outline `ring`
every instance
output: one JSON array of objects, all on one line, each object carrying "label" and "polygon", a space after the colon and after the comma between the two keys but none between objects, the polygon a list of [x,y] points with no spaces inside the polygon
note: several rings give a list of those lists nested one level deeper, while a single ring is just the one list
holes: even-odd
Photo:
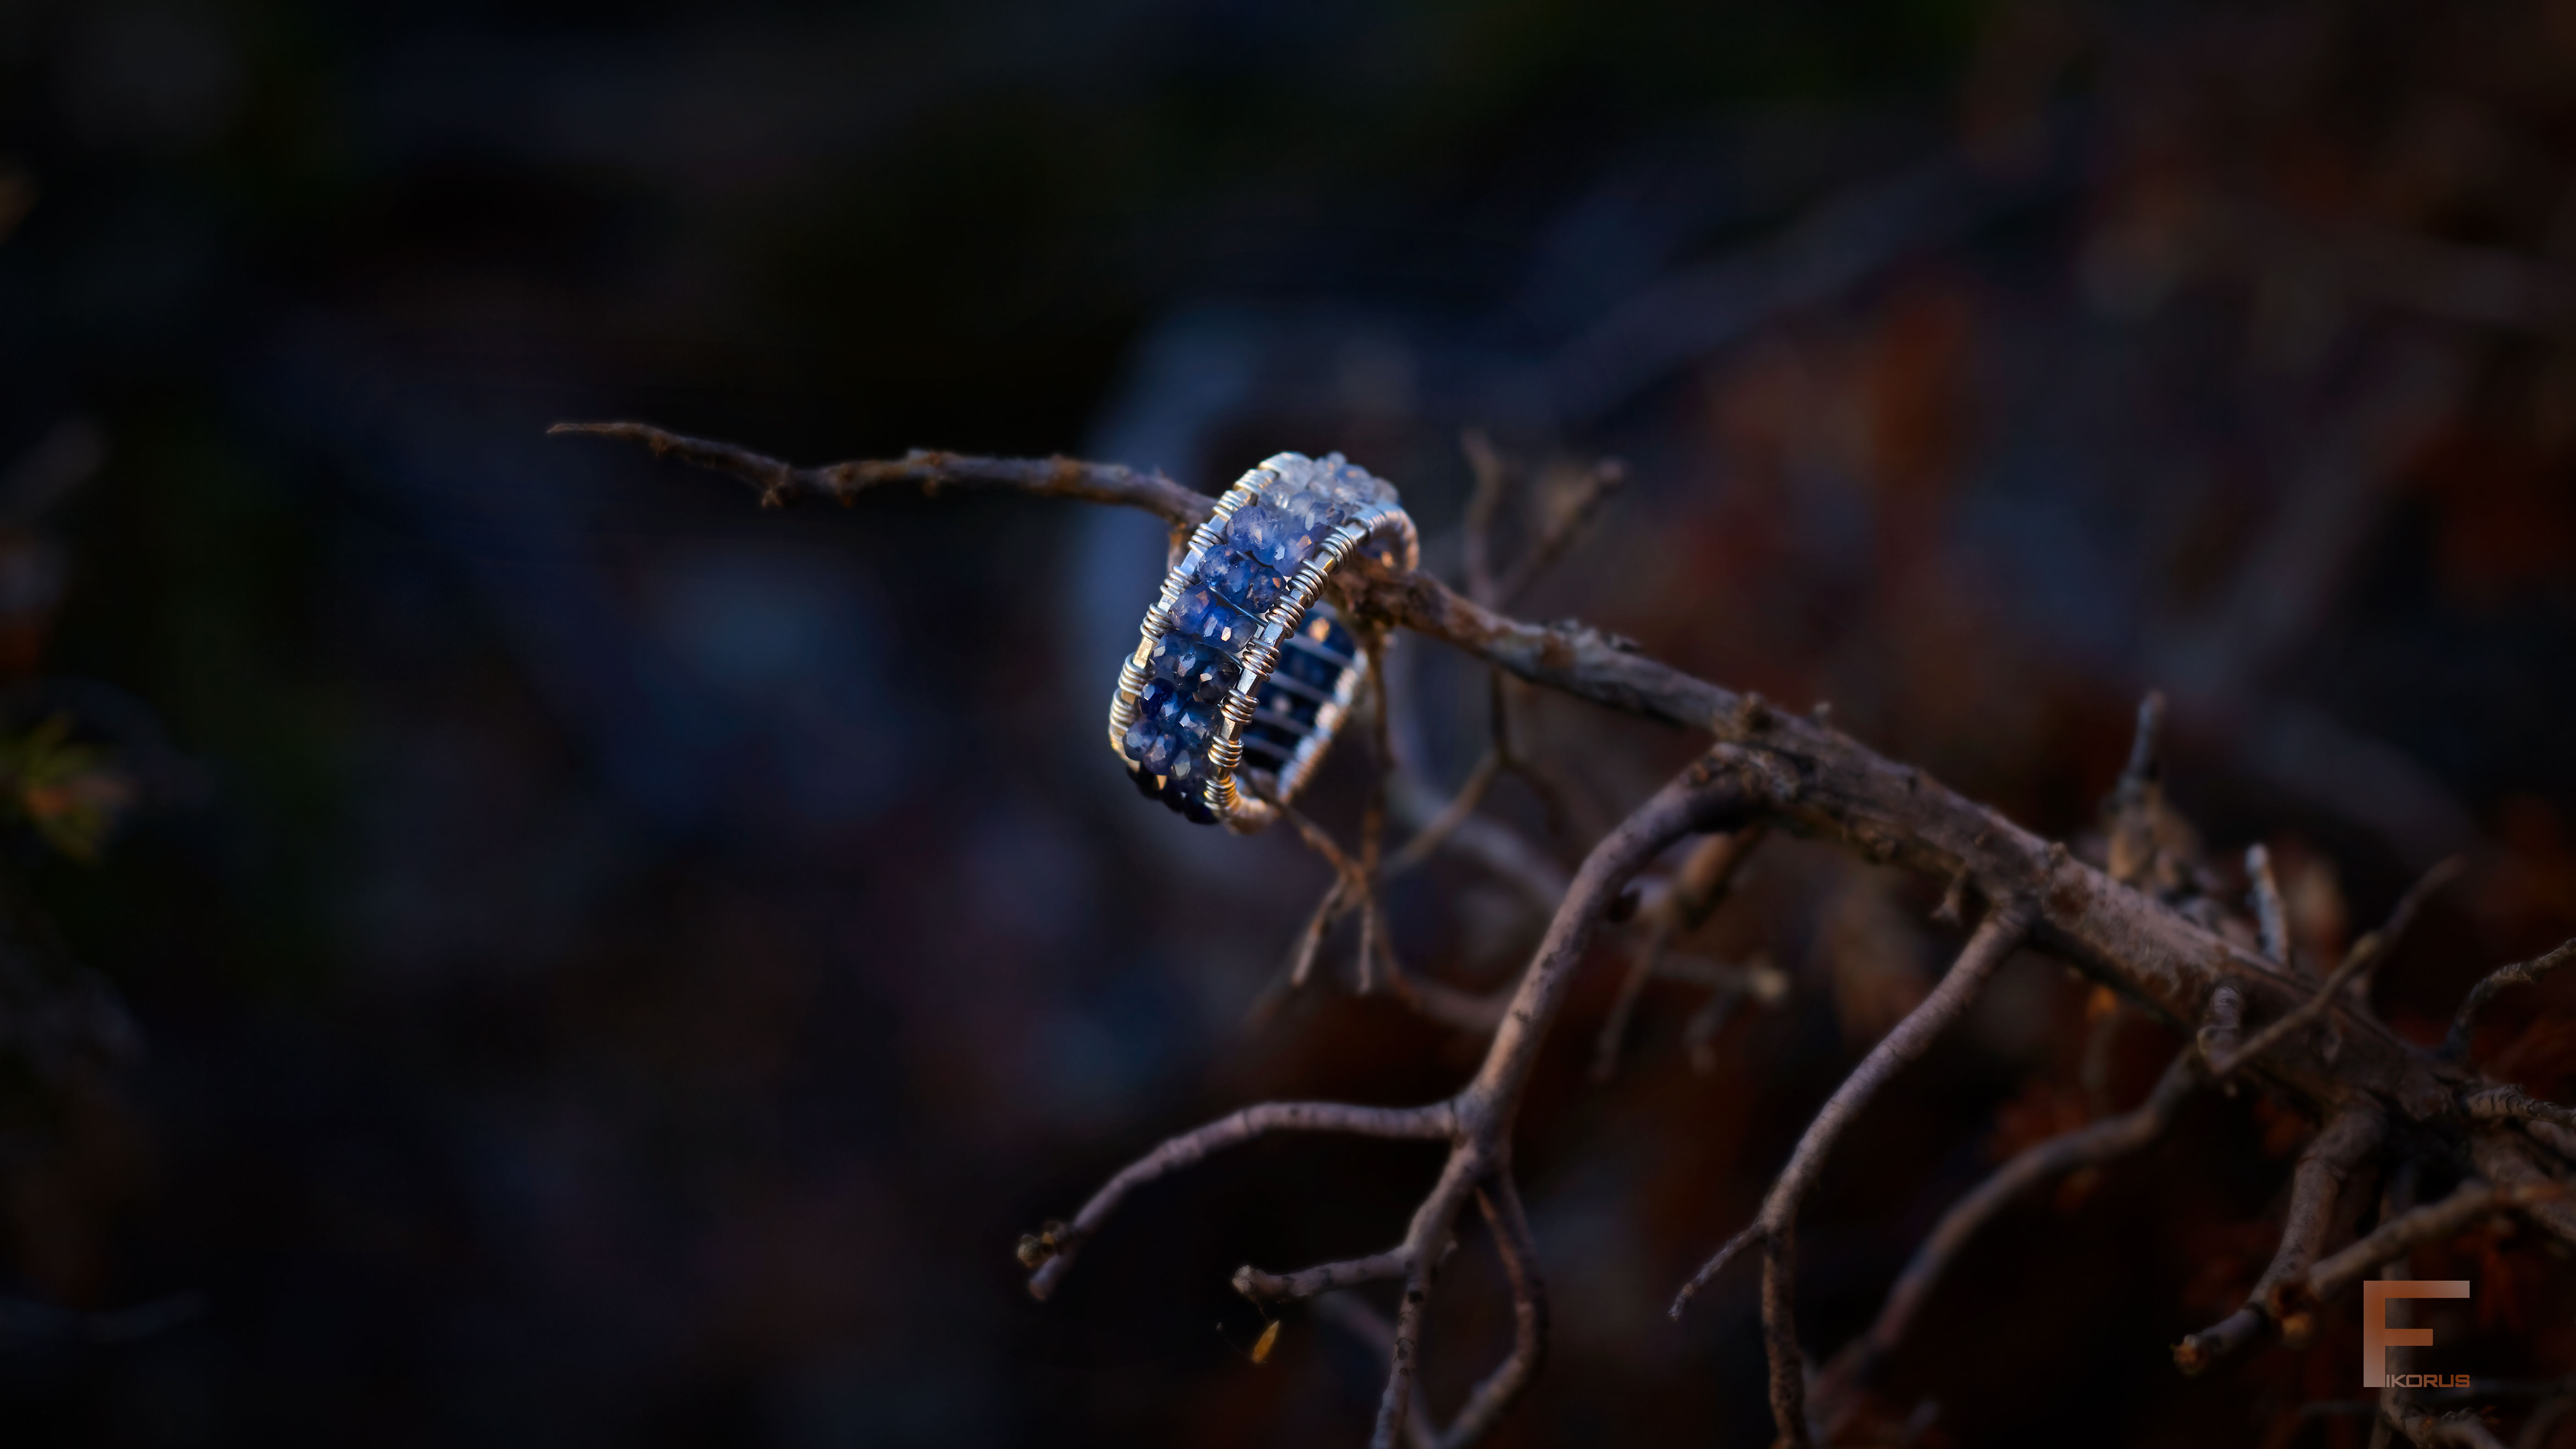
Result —
[{"label": "ring", "polygon": [[1325,580],[1351,553],[1374,540],[1388,565],[1410,570],[1419,563],[1419,535],[1391,485],[1332,453],[1320,461],[1284,452],[1253,468],[1216,500],[1211,518],[1195,531],[1142,622],[1139,644],[1120,672],[1109,715],[1108,738],[1141,791],[1199,824],[1222,822],[1242,834],[1262,829],[1296,795],[1348,716],[1369,676],[1369,651],[1320,593]]}]

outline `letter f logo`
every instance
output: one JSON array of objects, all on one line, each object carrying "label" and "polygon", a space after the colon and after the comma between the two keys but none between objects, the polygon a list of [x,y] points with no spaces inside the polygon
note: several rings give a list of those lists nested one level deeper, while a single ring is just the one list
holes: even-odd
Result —
[{"label": "letter f logo", "polygon": [[2388,1300],[2424,1298],[2463,1299],[2471,1297],[2471,1284],[2464,1280],[2369,1280],[2364,1283],[2363,1367],[2365,1388],[2387,1388],[2386,1351],[2391,1347],[2427,1347],[2434,1341],[2431,1329],[2391,1328],[2385,1319]]}]

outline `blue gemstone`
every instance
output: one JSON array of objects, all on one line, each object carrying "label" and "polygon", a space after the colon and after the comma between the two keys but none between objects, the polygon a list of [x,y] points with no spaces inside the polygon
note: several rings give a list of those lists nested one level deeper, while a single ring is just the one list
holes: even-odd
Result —
[{"label": "blue gemstone", "polygon": [[1240,551],[1229,550],[1202,561],[1199,577],[1254,616],[1266,615],[1278,599],[1285,582],[1280,575]]},{"label": "blue gemstone", "polygon": [[1228,520],[1225,535],[1225,541],[1236,549],[1257,555],[1264,542],[1280,535],[1289,522],[1277,510],[1264,503],[1255,502],[1238,509]]},{"label": "blue gemstone", "polygon": [[1170,615],[1172,631],[1206,640],[1230,653],[1237,652],[1252,640],[1259,629],[1256,621],[1205,585],[1201,584],[1184,590],[1173,605]]},{"label": "blue gemstone", "polygon": [[1182,750],[1204,755],[1215,723],[1215,710],[1212,705],[1175,702],[1160,719],[1160,723],[1172,736]]},{"label": "blue gemstone", "polygon": [[1319,535],[1347,520],[1352,510],[1347,504],[1312,490],[1300,489],[1270,500],[1271,504],[1295,529]]},{"label": "blue gemstone", "polygon": [[1313,529],[1302,527],[1268,504],[1255,503],[1238,510],[1229,520],[1226,541],[1235,548],[1281,574],[1292,572],[1314,551],[1315,537]]},{"label": "blue gemstone", "polygon": [[1178,698],[1176,686],[1167,679],[1148,679],[1140,693],[1138,703],[1138,718],[1148,720],[1162,720]]},{"label": "blue gemstone", "polygon": [[1126,754],[1147,772],[1160,775],[1170,774],[1181,757],[1172,734],[1141,718],[1125,732],[1124,741]]},{"label": "blue gemstone", "polygon": [[1219,700],[1233,687],[1240,674],[1240,666],[1231,658],[1203,641],[1173,631],[1156,640],[1149,661],[1155,677],[1173,682],[1181,694],[1203,703]]}]

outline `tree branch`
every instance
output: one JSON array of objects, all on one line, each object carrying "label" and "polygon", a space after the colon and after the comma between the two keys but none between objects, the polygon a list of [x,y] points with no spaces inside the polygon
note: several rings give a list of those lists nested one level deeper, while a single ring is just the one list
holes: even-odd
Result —
[{"label": "tree branch", "polygon": [[2531,984],[2548,973],[2576,959],[2576,938],[2532,960],[2502,967],[2481,980],[2474,986],[2459,1008],[2449,1031],[2439,1050],[2446,1060],[2458,1060],[2467,1054],[2475,1019],[2498,993],[2513,985]]},{"label": "tree branch", "polygon": [[[1546,627],[1509,618],[1426,575],[1357,555],[1329,585],[1355,627],[1407,627],[1543,688],[1714,737],[1711,751],[1598,844],[1565,890],[1542,942],[1512,990],[1475,1079],[1449,1101],[1411,1110],[1298,1104],[1256,1107],[1167,1143],[1111,1180],[1069,1227],[1036,1240],[1032,1291],[1043,1297],[1126,1191],[1215,1150],[1273,1130],[1315,1130],[1450,1142],[1449,1162],[1404,1239],[1411,1256],[1376,1442],[1419,1419],[1408,1407],[1433,1257],[1469,1195],[1507,1192],[1510,1129],[1541,1045],[1593,934],[1627,879],[1680,835],[1761,820],[1922,874],[1995,904],[1949,976],[1831,1097],[1766,1201],[1762,1217],[1728,1249],[1762,1243],[1775,1416],[1791,1444],[1807,1437],[1793,1314],[1795,1213],[1842,1123],[1964,1003],[2009,947],[2027,937],[2172,1026],[2211,1021],[2204,1040],[2215,1077],[2235,1073],[2288,1096],[2330,1122],[2294,1180],[2292,1220],[2263,1290],[2307,1268],[2329,1216],[2345,1140],[2366,1134],[2374,1147],[2388,1114],[2418,1124],[2441,1146],[2468,1145],[2488,1179],[2510,1189],[2546,1179],[2530,1136],[2565,1131],[2548,1119],[2470,1130],[2492,1081],[2414,1048],[2375,1019],[2345,983],[2365,981],[2437,879],[2411,890],[2385,928],[2358,941],[2326,987],[2232,944],[2161,898],[2160,870],[2101,872],[1915,769],[1883,758],[1818,718],[1796,717],[1645,657],[1632,643],[1575,622]],[[560,430],[620,437],[753,484],[767,504],[820,496],[846,502],[868,488],[974,486],[1138,507],[1182,531],[1208,517],[1212,501],[1168,479],[1111,465],[914,452],[899,460],[806,468],[635,424],[563,425]],[[2130,771],[2142,806],[2156,805],[2153,700]],[[2576,1213],[2555,1199],[2530,1204],[2533,1219],[2576,1242]],[[1309,936],[1354,903],[1343,878]],[[2219,1020],[2267,1022],[2249,1041]],[[2124,814],[2154,842],[2162,818]],[[1446,819],[1403,794],[1410,820]],[[1480,593],[1501,597],[1488,557]],[[1448,832],[1474,830],[1472,806]]]},{"label": "tree branch", "polygon": [[2291,955],[2285,908],[2267,848],[2258,842],[2247,848],[2245,860],[2252,901],[2255,907],[2261,945],[2264,955],[2273,962],[2288,965]]},{"label": "tree branch", "polygon": [[1271,1275],[1248,1264],[1239,1268],[1231,1282],[1236,1292],[1256,1303],[1308,1298],[1323,1292],[1408,1275],[1415,1259],[1409,1247],[1400,1247],[1368,1257],[1325,1264],[1284,1275]]},{"label": "tree branch", "polygon": [[949,486],[978,487],[1138,508],[1161,517],[1176,533],[1194,528],[1212,512],[1213,500],[1157,473],[1140,473],[1123,465],[1084,462],[1067,458],[1008,459],[917,449],[896,460],[848,461],[815,467],[798,467],[731,444],[688,437],[637,422],[563,422],[548,428],[549,433],[590,435],[643,443],[657,455],[735,477],[756,487],[762,507],[777,508],[806,497],[850,505],[861,493],[892,486],[913,486],[932,496]]},{"label": "tree branch", "polygon": [[1915,1313],[1968,1242],[2003,1208],[2036,1186],[2131,1154],[2159,1137],[2202,1077],[2196,1057],[2187,1049],[2169,1065],[2145,1101],[2132,1110],[2034,1144],[2015,1155],[1953,1206],[1919,1246],[1892,1286],[1874,1325],[1840,1353],[1819,1378],[1817,1417],[1831,1427],[1853,1406],[1881,1363],[1901,1342]]},{"label": "tree branch", "polygon": [[1028,1283],[1033,1297],[1048,1298],[1070,1266],[1081,1245],[1093,1236],[1131,1190],[1171,1173],[1194,1165],[1212,1152],[1276,1132],[1319,1132],[1402,1140],[1440,1140],[1454,1136],[1458,1127],[1451,1105],[1445,1102],[1414,1108],[1392,1108],[1309,1102],[1264,1104],[1245,1108],[1222,1119],[1170,1139],[1114,1176],[1086,1203],[1066,1230],[1057,1234]]},{"label": "tree branch", "polygon": [[[1862,1108],[1897,1070],[1919,1058],[1935,1036],[1960,1016],[1992,973],[2026,937],[2033,913],[2026,906],[2010,901],[1994,904],[1953,965],[1930,995],[1881,1040],[1835,1091],[1803,1135],[1767,1197],[1751,1234],[1765,1244],[1763,1313],[1771,1363],[1771,1396],[1777,1432],[1784,1443],[1799,1447],[1809,1443],[1803,1367],[1794,1332],[1794,1229],[1797,1212],[1814,1184],[1831,1149]],[[1683,1287],[1669,1310],[1675,1319],[1743,1244],[1747,1235],[1738,1234]]]},{"label": "tree branch", "polygon": [[2576,1109],[2536,1099],[2512,1086],[2496,1086],[2468,1093],[2461,1100],[2462,1110],[2474,1122],[2544,1122],[2576,1130]]},{"label": "tree branch", "polygon": [[1549,1311],[1537,1264],[1535,1244],[1516,1188],[1508,1174],[1501,1174],[1477,1193],[1479,1207],[1493,1232],[1512,1297],[1514,1313],[1514,1344],[1508,1358],[1474,1388],[1451,1425],[1434,1440],[1439,1449],[1475,1443],[1489,1432],[1534,1379],[1545,1357]]},{"label": "tree branch", "polygon": [[1636,953],[1597,1038],[1592,1073],[1595,1081],[1607,1081],[1614,1073],[1631,1018],[1649,980],[1656,974],[1673,939],[1704,924],[1724,895],[1728,885],[1761,838],[1764,829],[1758,822],[1740,830],[1708,838],[1689,855],[1649,922],[1647,938]]},{"label": "tree branch", "polygon": [[2275,1295],[2283,1286],[2304,1279],[2333,1225],[2344,1182],[2385,1140],[2386,1116],[2374,1103],[2358,1101],[2336,1114],[2307,1146],[2293,1172],[2291,1197],[2278,1250],[2238,1311],[2211,1328],[2187,1337],[2172,1350],[2176,1364],[2185,1374],[2197,1374],[2258,1336],[2275,1317]]},{"label": "tree branch", "polygon": [[2471,1178],[2441,1201],[2420,1206],[2389,1219],[2347,1247],[2314,1263],[2300,1282],[2282,1285],[2274,1294],[2273,1309],[2294,1345],[2305,1341],[2305,1330],[2294,1326],[2387,1262],[2402,1259],[2419,1245],[2450,1240],[2500,1212],[2521,1210],[2562,1197],[2566,1188],[2552,1182],[2530,1182],[2506,1187]]},{"label": "tree branch", "polygon": [[2425,900],[2463,871],[2463,863],[2456,856],[2435,865],[2401,897],[2384,926],[2355,941],[2343,960],[2307,1000],[2260,1031],[2239,1049],[2211,1059],[2211,1075],[2222,1079],[2246,1063],[2257,1059],[2327,1011],[2349,985],[2365,980],[2400,939]]},{"label": "tree branch", "polygon": [[[2507,1132],[2489,1132],[2473,1135],[2469,1143],[2471,1159],[2480,1175],[2508,1189],[2553,1187],[2561,1184],[2532,1160],[2532,1147]],[[2543,1196],[2524,1202],[2523,1215],[2565,1242],[2576,1246],[2576,1206],[2560,1196]]]}]

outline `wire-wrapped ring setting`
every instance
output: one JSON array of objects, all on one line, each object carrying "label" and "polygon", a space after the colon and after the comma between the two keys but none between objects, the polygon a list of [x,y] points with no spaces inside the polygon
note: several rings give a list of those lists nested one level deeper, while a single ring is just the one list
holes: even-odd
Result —
[{"label": "wire-wrapped ring setting", "polygon": [[1389,564],[1408,569],[1418,565],[1418,533],[1390,485],[1334,454],[1320,460],[1283,452],[1253,468],[1217,499],[1211,517],[1194,532],[1143,620],[1138,647],[1122,667],[1110,711],[1108,739],[1142,790],[1198,823],[1223,822],[1240,833],[1262,829],[1298,793],[1347,718],[1369,676],[1369,652],[1320,594],[1325,580],[1351,553],[1374,542]]}]

